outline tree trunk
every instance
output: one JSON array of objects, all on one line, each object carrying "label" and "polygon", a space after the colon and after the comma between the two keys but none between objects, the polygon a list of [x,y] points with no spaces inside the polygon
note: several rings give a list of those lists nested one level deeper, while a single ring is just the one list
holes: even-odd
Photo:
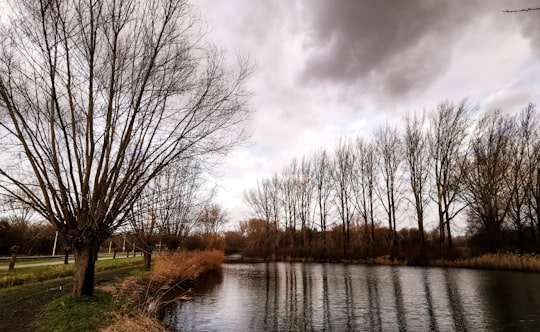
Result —
[{"label": "tree trunk", "polygon": [[451,230],[450,220],[448,218],[446,222],[447,236],[448,244],[448,248],[453,248],[453,246]]},{"label": "tree trunk", "polygon": [[79,298],[82,296],[93,296],[94,284],[95,262],[96,262],[99,245],[82,243],[78,242],[73,244],[74,256],[75,260],[74,267],[74,282],[72,296],[75,298]]},{"label": "tree trunk", "polygon": [[145,269],[148,269],[148,271],[151,267],[151,265],[152,251],[148,250],[143,250],[144,264]]}]

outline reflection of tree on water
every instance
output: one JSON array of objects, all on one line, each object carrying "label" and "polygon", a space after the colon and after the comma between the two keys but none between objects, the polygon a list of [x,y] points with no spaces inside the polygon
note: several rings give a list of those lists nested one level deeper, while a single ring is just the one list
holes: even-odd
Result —
[{"label": "reflection of tree on water", "polygon": [[197,287],[193,301],[182,304],[177,319],[173,319],[183,331],[215,330],[286,331],[404,331],[430,331],[525,330],[538,330],[540,293],[536,275],[448,269],[366,266],[331,264],[306,264],[268,263],[224,268],[224,282],[218,286],[206,285],[208,296]]},{"label": "reflection of tree on water", "polygon": [[350,273],[348,267],[344,274],[345,296],[345,306],[347,321],[347,330],[354,330],[355,326],[355,322],[356,318],[355,319],[354,304],[354,297],[352,288],[351,279]]},{"label": "reflection of tree on water", "polygon": [[285,308],[288,308],[285,312],[285,318],[286,330],[293,331],[296,326],[296,323],[298,319],[297,304],[298,304],[297,289],[297,279],[296,274],[294,269],[294,265],[289,265],[286,270],[286,280],[285,278],[286,286],[286,293],[285,300],[286,298]]},{"label": "reflection of tree on water", "polygon": [[453,323],[454,330],[458,331],[462,331],[467,330],[466,325],[460,293],[453,276],[450,271],[446,271],[445,275],[445,284],[449,303],[451,311],[451,316]]},{"label": "reflection of tree on water", "polygon": [[324,330],[329,330],[331,326],[330,319],[330,303],[329,298],[328,283],[327,270],[327,266],[325,263],[323,266],[323,304]]},{"label": "reflection of tree on water", "polygon": [[264,317],[264,322],[265,330],[276,330],[278,326],[278,302],[279,294],[278,292],[279,288],[277,284],[279,279],[278,278],[278,272],[276,267],[276,263],[266,263],[266,276],[265,280],[266,284],[266,291]]},{"label": "reflection of tree on water", "polygon": [[369,311],[370,327],[372,331],[382,331],[382,327],[380,307],[380,298],[378,286],[378,280],[375,268],[371,273],[367,273],[366,277],[368,292]]},{"label": "reflection of tree on water", "polygon": [[437,323],[435,315],[432,301],[432,297],[430,288],[429,283],[428,273],[427,269],[424,269],[422,273],[422,277],[424,288],[424,293],[425,295],[428,314],[429,320],[429,327],[430,331],[438,331],[437,327]]},{"label": "reflection of tree on water", "polygon": [[392,277],[394,292],[395,305],[396,309],[398,328],[399,326],[399,331],[407,331],[406,325],[405,310],[404,312],[403,299],[400,279],[398,273],[398,268],[394,267],[392,269]]},{"label": "reflection of tree on water", "polygon": [[312,294],[313,286],[310,278],[306,269],[310,266],[302,263],[302,283],[303,305],[303,311],[302,309],[303,317],[303,326],[304,330],[311,330],[313,309]]}]

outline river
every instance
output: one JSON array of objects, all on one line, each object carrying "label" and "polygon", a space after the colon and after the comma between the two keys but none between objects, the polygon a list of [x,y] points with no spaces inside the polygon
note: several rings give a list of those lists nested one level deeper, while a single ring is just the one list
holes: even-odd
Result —
[{"label": "river", "polygon": [[222,274],[202,282],[196,289],[192,300],[169,307],[164,314],[164,321],[171,327],[183,332],[192,331],[531,331],[540,331],[540,274],[515,272],[462,269],[305,263],[280,263],[224,264]]}]

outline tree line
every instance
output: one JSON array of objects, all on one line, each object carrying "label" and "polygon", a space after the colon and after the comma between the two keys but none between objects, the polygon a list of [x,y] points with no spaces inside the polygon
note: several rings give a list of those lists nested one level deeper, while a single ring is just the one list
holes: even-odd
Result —
[{"label": "tree line", "polygon": [[465,101],[458,103],[443,101],[435,109],[409,113],[402,119],[403,126],[399,128],[388,123],[382,125],[369,137],[362,135],[340,138],[331,152],[322,148],[309,155],[294,159],[280,171],[265,179],[260,179],[255,187],[245,191],[245,200],[250,207],[254,218],[239,225],[241,234],[251,227],[265,234],[264,245],[256,244],[261,255],[336,257],[364,257],[389,254],[398,255],[409,247],[416,256],[437,255],[454,252],[456,227],[465,226],[470,244],[478,249],[491,251],[515,249],[523,251],[533,251],[540,246],[540,119],[534,104],[529,104],[517,114],[507,114],[498,109],[480,112]]}]

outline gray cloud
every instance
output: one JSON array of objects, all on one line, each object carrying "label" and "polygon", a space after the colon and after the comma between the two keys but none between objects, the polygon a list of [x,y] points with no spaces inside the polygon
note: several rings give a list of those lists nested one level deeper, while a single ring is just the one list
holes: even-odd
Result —
[{"label": "gray cloud", "polygon": [[[521,32],[522,36],[530,40],[531,46],[537,57],[540,57],[540,10],[525,12],[507,14],[513,16],[520,22],[521,26]],[[536,7],[540,7],[540,2],[536,0]],[[530,8],[534,6],[529,7],[522,7],[525,8]]]},{"label": "gray cloud", "polygon": [[301,77],[303,82],[325,82],[351,84],[363,80],[369,80],[375,89],[393,95],[403,95],[425,88],[444,72],[451,58],[453,47],[460,37],[482,12],[478,9],[480,1],[402,1],[398,0],[386,1],[322,1],[306,1],[306,14],[311,18],[310,43],[311,52]]}]

